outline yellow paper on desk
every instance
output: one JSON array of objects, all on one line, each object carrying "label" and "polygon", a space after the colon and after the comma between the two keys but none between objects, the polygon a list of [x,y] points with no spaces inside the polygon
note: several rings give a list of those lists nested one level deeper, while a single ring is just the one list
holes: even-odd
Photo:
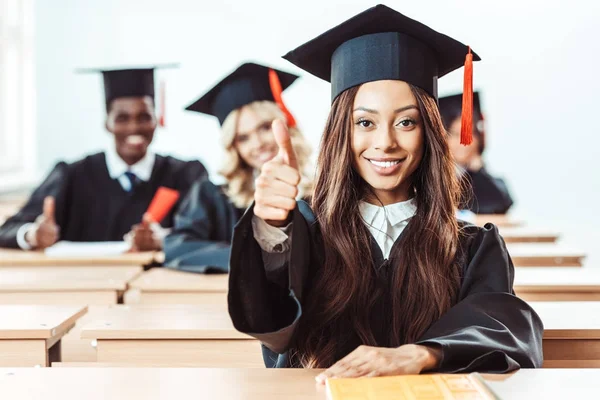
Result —
[{"label": "yellow paper on desk", "polygon": [[328,398],[332,400],[414,400],[420,399],[435,400],[492,400],[497,399],[486,386],[479,374],[459,375],[441,374],[439,375],[410,375],[386,377],[344,379],[327,379],[327,386]]}]

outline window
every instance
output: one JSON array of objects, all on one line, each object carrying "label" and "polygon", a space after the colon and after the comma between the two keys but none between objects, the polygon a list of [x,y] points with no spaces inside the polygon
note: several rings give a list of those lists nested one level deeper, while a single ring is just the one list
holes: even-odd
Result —
[{"label": "window", "polygon": [[33,40],[33,0],[0,0],[0,192],[12,190],[29,184],[34,176],[35,162],[35,108],[34,67]]}]

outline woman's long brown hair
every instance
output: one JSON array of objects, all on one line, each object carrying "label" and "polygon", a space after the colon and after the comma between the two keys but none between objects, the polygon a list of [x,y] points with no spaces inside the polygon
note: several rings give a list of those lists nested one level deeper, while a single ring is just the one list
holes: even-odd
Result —
[{"label": "woman's long brown hair", "polygon": [[[378,345],[370,322],[372,308],[382,294],[378,289],[376,269],[371,252],[370,234],[359,213],[359,203],[368,193],[369,187],[352,167],[351,133],[353,128],[352,109],[358,87],[343,92],[333,103],[322,140],[317,165],[316,184],[312,204],[322,235],[324,253],[323,266],[318,269],[305,298],[304,311],[295,340],[295,355],[304,367],[326,368],[330,366],[357,344]],[[387,317],[390,328],[388,346],[398,346],[417,341],[436,320],[455,303],[460,283],[460,268],[456,260],[458,250],[459,228],[455,215],[460,194],[460,190],[446,140],[446,136],[435,100],[420,88],[410,86],[417,100],[422,120],[425,140],[424,154],[421,162],[411,178],[418,211],[402,233],[400,245],[395,246],[390,258],[394,291],[391,296],[382,300],[388,303],[389,315],[378,315],[380,321]]]}]

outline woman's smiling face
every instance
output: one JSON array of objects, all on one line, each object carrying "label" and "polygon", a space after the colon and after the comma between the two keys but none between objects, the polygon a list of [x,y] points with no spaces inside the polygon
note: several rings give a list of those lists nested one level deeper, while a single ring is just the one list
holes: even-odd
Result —
[{"label": "woman's smiling face", "polygon": [[353,163],[355,168],[364,181],[368,183],[377,197],[384,205],[407,200],[410,196],[411,178],[423,158],[424,148],[424,130],[422,120],[416,99],[407,83],[395,80],[367,82],[361,86],[356,95],[353,107],[352,151],[354,158]]}]

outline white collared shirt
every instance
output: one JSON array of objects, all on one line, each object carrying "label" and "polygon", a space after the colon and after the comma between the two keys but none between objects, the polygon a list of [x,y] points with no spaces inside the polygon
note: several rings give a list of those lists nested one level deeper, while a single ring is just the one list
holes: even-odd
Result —
[{"label": "white collared shirt", "polygon": [[[389,256],[390,252],[393,245],[416,212],[416,202],[413,198],[407,201],[391,204],[384,207],[370,204],[362,201],[359,206],[360,213],[371,234],[373,235],[383,254],[386,260]],[[284,253],[290,250],[290,241],[286,232],[290,232],[290,225],[284,228],[273,227],[257,216],[253,216],[252,224],[254,236],[260,246],[265,252],[273,254],[280,253]]]},{"label": "white collared shirt", "polygon": [[388,258],[393,245],[407,225],[409,221],[416,213],[416,202],[414,198],[409,200],[392,204],[385,206],[378,206],[362,201],[359,205],[360,215],[382,251],[384,258]]},{"label": "white collared shirt", "polygon": [[115,148],[109,148],[105,153],[106,164],[109,175],[112,179],[117,179],[125,191],[131,191],[131,181],[126,177],[125,173],[130,172],[136,175],[136,178],[146,182],[149,181],[154,167],[156,156],[153,152],[148,151],[144,157],[139,161],[131,166],[125,163],[116,152]]}]

